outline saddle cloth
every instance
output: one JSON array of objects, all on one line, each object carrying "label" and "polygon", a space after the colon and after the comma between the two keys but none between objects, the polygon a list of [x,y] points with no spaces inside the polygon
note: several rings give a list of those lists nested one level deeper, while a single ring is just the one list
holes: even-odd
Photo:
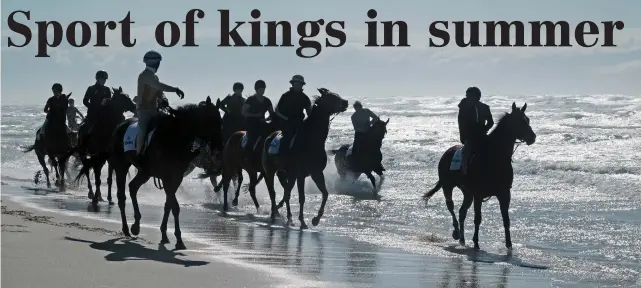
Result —
[{"label": "saddle cloth", "polygon": [[[268,153],[271,155],[275,155],[279,154],[280,150],[279,151],[281,143],[282,133],[280,133],[272,140],[268,149]],[[296,138],[297,134],[295,134],[291,141],[290,141],[289,146],[290,150],[292,148]]]},{"label": "saddle cloth", "polygon": [[[137,137],[140,132],[138,125],[138,121],[133,122],[127,129],[125,133],[123,143],[125,152],[131,151],[135,151],[137,146]],[[155,131],[154,129],[148,133],[146,141],[146,146],[147,148]]]},{"label": "saddle cloth", "polygon": [[450,165],[450,170],[453,171],[458,171],[461,169],[462,159],[462,154],[463,146],[462,146],[456,150],[452,158]]}]

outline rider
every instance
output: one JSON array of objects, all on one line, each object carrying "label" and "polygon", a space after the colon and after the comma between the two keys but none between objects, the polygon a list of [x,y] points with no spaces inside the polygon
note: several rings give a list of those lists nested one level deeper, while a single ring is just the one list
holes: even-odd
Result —
[{"label": "rider", "polygon": [[250,151],[254,151],[255,142],[262,130],[266,121],[265,117],[265,113],[269,111],[270,119],[274,113],[272,102],[266,97],[264,95],[266,84],[263,80],[256,81],[254,86],[256,93],[252,96],[248,97],[242,108],[242,114],[246,117],[247,141],[247,145],[246,149]]},{"label": "rider", "polygon": [[466,98],[462,99],[459,104],[458,122],[461,142],[464,144],[461,172],[467,174],[467,167],[472,156],[481,143],[485,140],[487,133],[494,123],[489,106],[480,102],[481,92],[479,88],[475,87],[471,87],[466,90]]},{"label": "rider", "polygon": [[62,94],[63,88],[61,84],[55,83],[52,88],[54,95],[48,99],[44,108],[44,111],[47,115],[44,124],[40,130],[40,134],[43,135],[45,134],[45,130],[49,124],[56,120],[64,123],[67,109],[68,109],[68,99],[66,95]]},{"label": "rider", "polygon": [[97,114],[102,103],[104,99],[107,99],[111,97],[111,92],[109,88],[105,86],[108,76],[107,72],[100,70],[95,74],[96,83],[88,88],[83,99],[83,103],[87,108],[87,114],[85,120],[85,122],[81,128],[82,133],[90,133],[96,120],[99,116]]},{"label": "rider", "polygon": [[75,131],[77,130],[79,125],[77,121],[76,120],[79,115],[82,121],[83,119],[84,121],[84,116],[78,109],[75,105],[75,103],[74,99],[68,99],[69,105],[69,106],[66,113],[68,125],[70,129]]},{"label": "rider", "polygon": [[354,101],[353,107],[355,111],[351,117],[351,119],[355,132],[354,141],[352,149],[352,156],[355,160],[358,154],[367,140],[367,133],[369,129],[372,122],[377,120],[380,118],[369,109],[363,107],[361,101]]},{"label": "rider", "polygon": [[244,89],[244,85],[239,82],[233,83],[233,94],[225,97],[220,103],[220,109],[224,111],[225,113],[222,120],[225,128],[225,137],[229,137],[229,136],[237,131],[242,130],[242,126],[244,121],[244,117],[242,112],[243,106],[246,100],[242,95]]},{"label": "rider", "polygon": [[291,87],[289,91],[285,92],[280,98],[275,111],[281,120],[280,123],[282,134],[281,144],[279,148],[279,152],[284,153],[288,152],[291,144],[291,141],[300,126],[303,122],[304,116],[303,111],[304,109],[309,118],[311,114],[311,102],[308,96],[303,91],[303,86],[306,84],[302,75],[294,75],[290,81]]},{"label": "rider", "polygon": [[148,127],[150,120],[158,113],[157,102],[158,97],[162,97],[162,92],[175,92],[181,100],[184,98],[184,93],[179,88],[170,86],[160,82],[156,73],[160,65],[162,58],[160,54],[154,50],[150,50],[145,54],[143,58],[146,68],[139,74],[138,79],[137,96],[140,96],[137,109],[138,123],[139,131],[136,142],[138,162],[139,162],[146,143],[146,139]]}]

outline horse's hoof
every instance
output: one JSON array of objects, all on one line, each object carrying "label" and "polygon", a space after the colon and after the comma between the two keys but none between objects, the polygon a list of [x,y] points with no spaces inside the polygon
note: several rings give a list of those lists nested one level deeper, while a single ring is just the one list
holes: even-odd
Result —
[{"label": "horse's hoof", "polygon": [[308,229],[308,226],[305,224],[307,223],[301,222],[300,230],[304,230]]},{"label": "horse's hoof", "polygon": [[459,231],[454,230],[452,233],[452,238],[455,240],[459,240]]},{"label": "horse's hoof", "polygon": [[131,229],[131,233],[135,236],[137,236],[139,234],[140,230],[140,225],[138,223],[134,223],[133,225],[132,223]]},{"label": "horse's hoof", "polygon": [[169,244],[170,242],[170,241],[167,236],[163,236],[163,237],[160,242],[162,244]]},{"label": "horse's hoof", "polygon": [[238,206],[238,200],[236,199],[232,201],[232,206]]},{"label": "horse's hoof", "polygon": [[131,237],[129,230],[127,228],[123,228],[122,232],[125,237]]},{"label": "horse's hoof", "polygon": [[461,246],[465,246],[465,241],[462,237],[460,240],[459,238],[459,243]]},{"label": "horse's hoof", "polygon": [[509,242],[507,243],[506,244],[506,248],[511,250],[512,248],[512,244],[513,243]]},{"label": "horse's hoof", "polygon": [[288,219],[286,225],[286,226],[290,226],[293,227],[294,225],[293,221],[291,220],[293,219]]},{"label": "horse's hoof", "polygon": [[100,196],[97,197],[99,202],[104,202],[105,200]]},{"label": "horse's hoof", "polygon": [[320,217],[314,217],[312,220],[312,224],[313,226],[317,226],[318,225],[320,221]]},{"label": "horse's hoof", "polygon": [[221,217],[227,217],[228,215],[229,214],[225,211],[221,211],[220,214]]},{"label": "horse's hoof", "polygon": [[93,199],[94,197],[94,193],[91,191],[89,191],[87,196],[89,199]]},{"label": "horse's hoof", "polygon": [[476,244],[475,242],[474,247],[475,250],[480,250],[480,247],[477,242]]},{"label": "horse's hoof", "polygon": [[175,250],[183,250],[187,249],[183,242],[181,241],[182,242],[177,242],[175,246]]},{"label": "horse's hoof", "polygon": [[109,201],[109,205],[112,206],[116,204],[110,200]]}]

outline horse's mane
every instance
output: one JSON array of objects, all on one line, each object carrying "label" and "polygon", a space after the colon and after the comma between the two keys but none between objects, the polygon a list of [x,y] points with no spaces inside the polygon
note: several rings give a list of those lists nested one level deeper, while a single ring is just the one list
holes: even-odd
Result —
[{"label": "horse's mane", "polygon": [[493,135],[494,132],[498,131],[503,128],[506,121],[506,120],[510,114],[506,112],[504,112],[499,118],[498,120],[494,126],[490,131],[488,134],[489,136]]}]

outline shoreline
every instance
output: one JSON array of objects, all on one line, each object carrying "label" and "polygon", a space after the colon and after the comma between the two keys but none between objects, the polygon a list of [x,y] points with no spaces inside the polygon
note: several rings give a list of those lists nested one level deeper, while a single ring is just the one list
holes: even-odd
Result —
[{"label": "shoreline", "polygon": [[207,246],[185,239],[188,250],[172,251],[175,240],[170,236],[172,243],[165,245],[159,244],[160,234],[153,229],[142,227],[138,238],[127,239],[121,236],[120,225],[112,223],[44,211],[28,207],[3,195],[2,200],[2,277],[2,286],[7,287],[151,287],[206,287],[212,285],[226,287],[320,287],[319,283],[309,283],[298,277],[287,277],[261,269],[246,267],[198,253]]}]

